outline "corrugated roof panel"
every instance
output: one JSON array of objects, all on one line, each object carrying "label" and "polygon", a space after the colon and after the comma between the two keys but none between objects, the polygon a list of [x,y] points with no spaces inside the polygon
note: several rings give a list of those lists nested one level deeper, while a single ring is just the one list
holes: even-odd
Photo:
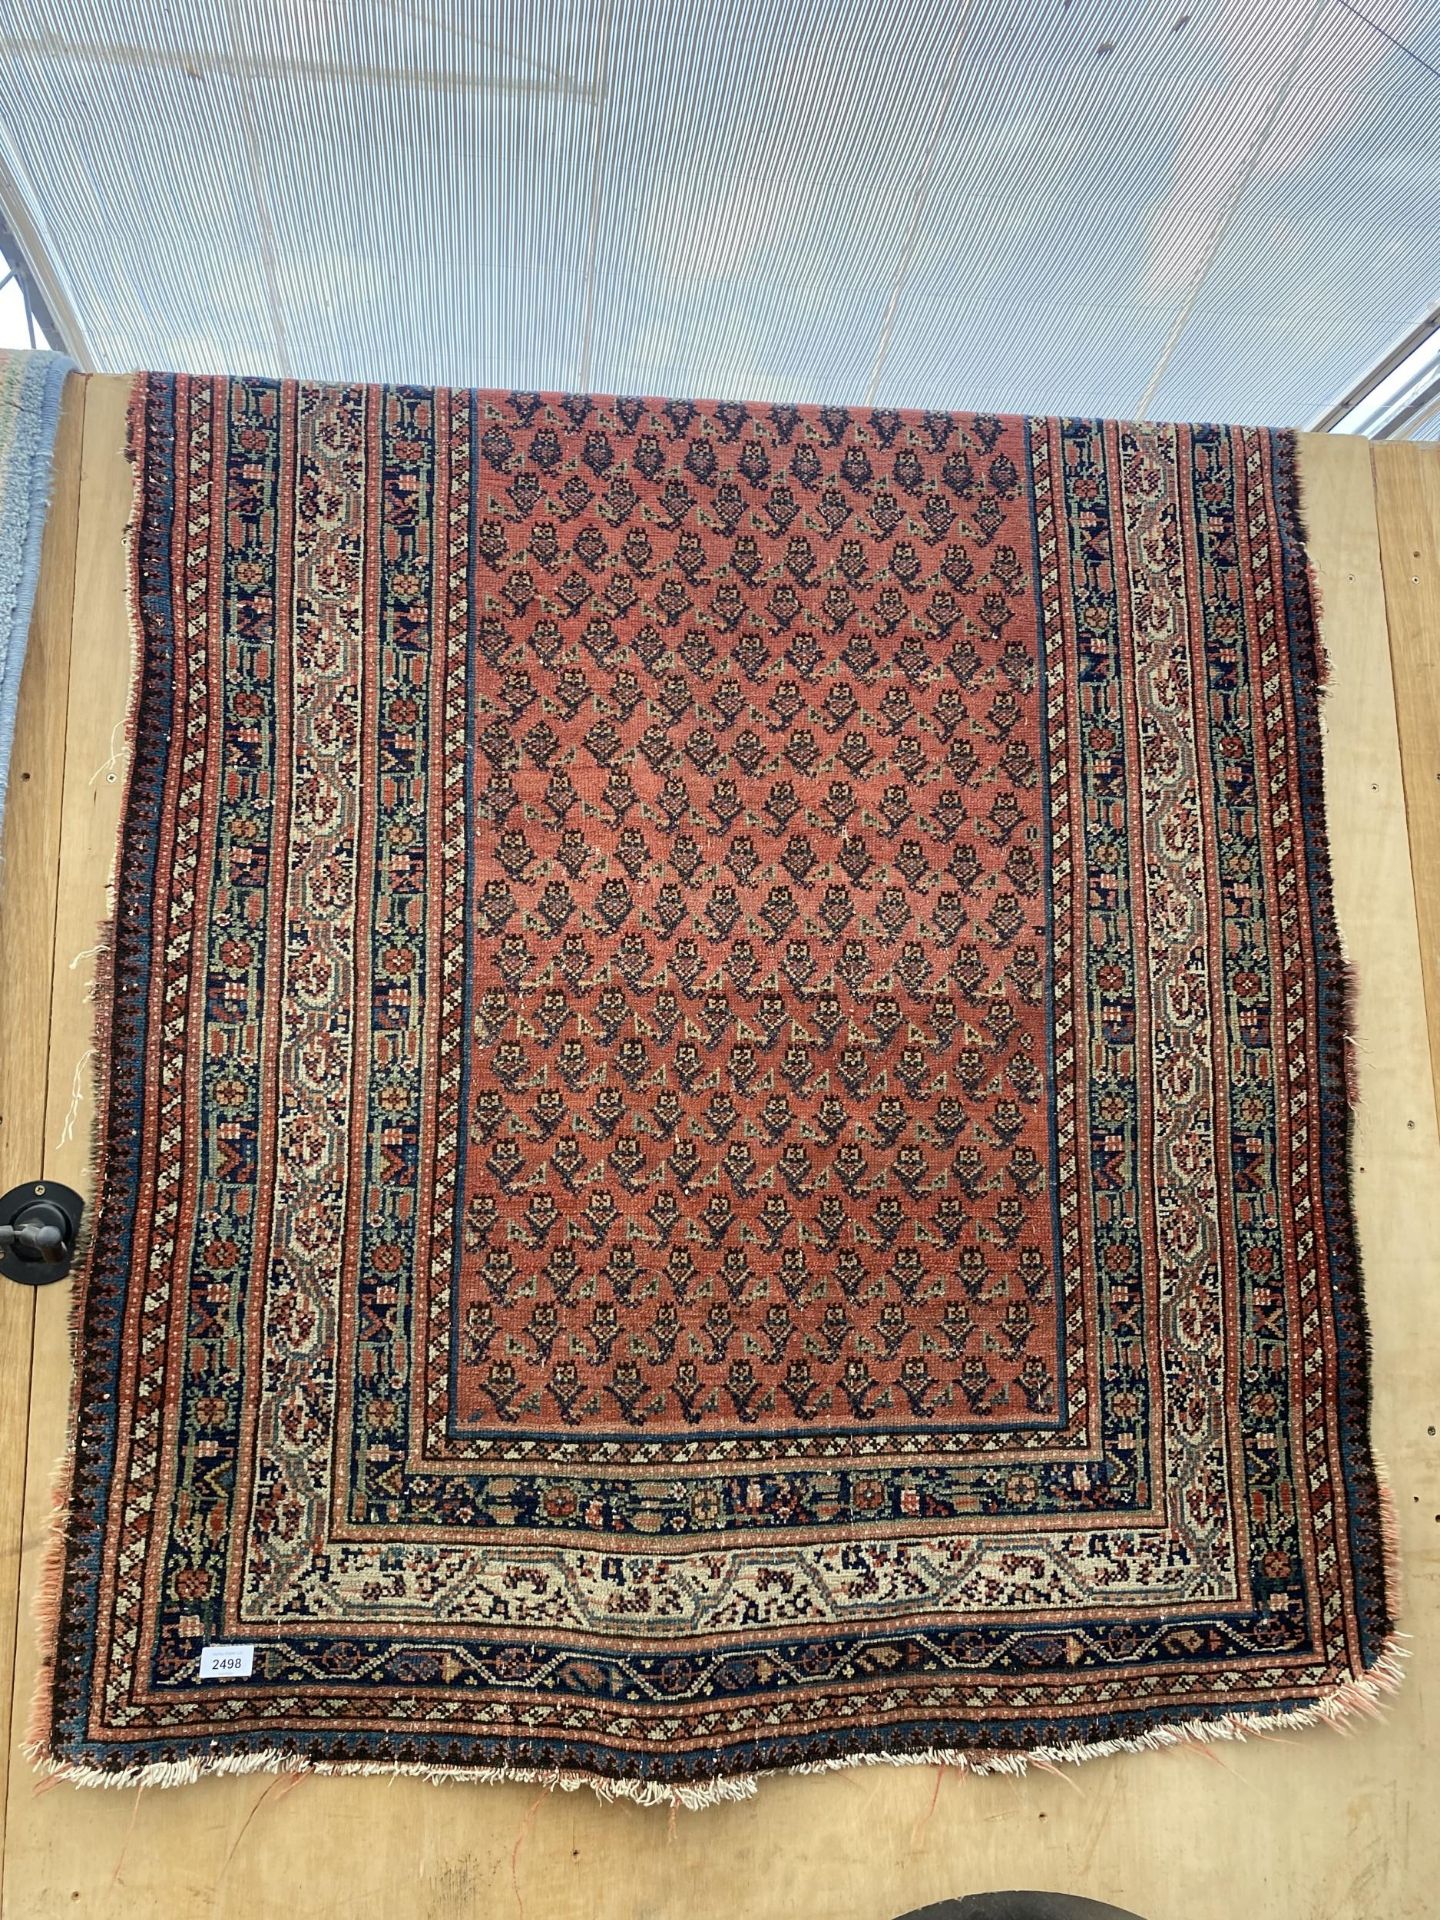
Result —
[{"label": "corrugated roof panel", "polygon": [[587,0],[345,7],[337,1],[36,0],[26,23],[0,32],[0,160],[5,196],[59,320],[92,364],[811,400],[1304,422],[1434,303],[1440,173],[1440,14],[1405,0],[1173,0]]}]

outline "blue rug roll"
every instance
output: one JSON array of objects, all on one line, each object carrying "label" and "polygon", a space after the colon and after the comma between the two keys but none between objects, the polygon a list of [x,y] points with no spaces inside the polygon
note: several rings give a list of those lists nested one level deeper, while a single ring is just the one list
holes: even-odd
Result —
[{"label": "blue rug roll", "polygon": [[0,351],[0,817],[3,813],[19,691],[39,567],[45,516],[51,488],[52,461],[64,378],[74,364],[58,353]]}]

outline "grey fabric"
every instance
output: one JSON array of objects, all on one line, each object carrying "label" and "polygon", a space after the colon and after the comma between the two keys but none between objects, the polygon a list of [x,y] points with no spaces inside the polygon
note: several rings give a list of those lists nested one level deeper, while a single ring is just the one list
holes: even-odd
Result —
[{"label": "grey fabric", "polygon": [[59,354],[0,351],[0,815],[4,808],[17,707],[39,565],[44,520],[49,498],[52,460],[63,380],[72,363]]}]

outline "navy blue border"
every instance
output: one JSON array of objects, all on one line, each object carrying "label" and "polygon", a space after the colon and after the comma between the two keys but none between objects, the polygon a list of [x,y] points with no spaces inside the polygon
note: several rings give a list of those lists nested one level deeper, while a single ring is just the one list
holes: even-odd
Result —
[{"label": "navy blue border", "polygon": [[108,1060],[101,1069],[108,1092],[101,1190],[97,1197],[76,1348],[72,1432],[73,1458],[63,1584],[54,1651],[54,1749],[64,1752],[83,1746],[84,1719],[94,1664],[104,1518],[117,1452],[120,1343],[131,1273],[129,1253],[137,1204],[146,1084],[143,1069],[151,951],[148,905],[154,896],[160,821],[171,742],[175,644],[169,569],[174,513],[175,376],[149,376],[143,391],[146,484],[142,515],[135,530],[143,643],[135,669],[133,744],[107,978],[103,945],[95,997],[102,1014],[109,996]]},{"label": "navy blue border", "polygon": [[[175,645],[168,582],[173,509],[173,457],[148,459],[140,542],[141,612],[144,629],[110,975],[110,1028],[101,1034],[109,1086],[102,1192],[80,1308],[73,1479],[53,1665],[50,1755],[60,1762],[120,1773],[130,1767],[251,1754],[283,1755],[286,1763],[583,1771],[598,1779],[675,1783],[865,1756],[902,1758],[955,1747],[984,1755],[1139,1737],[1180,1721],[1196,1725],[1244,1712],[1258,1718],[1288,1714],[1308,1698],[1248,1701],[1168,1712],[1163,1708],[992,1720],[924,1717],[818,1735],[731,1742],[702,1751],[637,1754],[567,1738],[406,1736],[402,1732],[287,1734],[283,1729],[183,1740],[146,1736],[114,1743],[89,1742],[84,1733],[93,1674],[104,1507],[113,1474],[117,1432],[116,1388],[140,1150],[149,925],[170,734]],[[1335,917],[1325,824],[1319,702],[1322,665],[1299,511],[1293,435],[1270,436],[1291,678],[1306,884],[1316,957],[1320,1091],[1320,1164],[1338,1352],[1336,1392],[1363,1663],[1372,1668],[1391,1626],[1379,1488],[1368,1444],[1370,1357],[1350,1190],[1351,1122],[1344,1063],[1350,992]],[[173,446],[175,380],[155,375],[140,389],[151,455]],[[878,1636],[857,1635],[830,1644],[836,1666],[861,1656]],[[737,1671],[734,1692],[750,1691]]]},{"label": "navy blue border", "polygon": [[1295,432],[1270,433],[1271,477],[1269,489],[1277,510],[1285,622],[1296,723],[1295,752],[1306,882],[1316,963],[1321,1187],[1337,1343],[1337,1405],[1357,1619],[1365,1668],[1376,1663],[1394,1626],[1393,1599],[1388,1590],[1382,1499],[1368,1433],[1372,1402],[1371,1343],[1353,1205],[1353,1112],[1348,1095],[1345,1052],[1352,1021],[1352,988],[1338,930],[1327,828],[1320,704],[1326,669],[1304,536]]}]

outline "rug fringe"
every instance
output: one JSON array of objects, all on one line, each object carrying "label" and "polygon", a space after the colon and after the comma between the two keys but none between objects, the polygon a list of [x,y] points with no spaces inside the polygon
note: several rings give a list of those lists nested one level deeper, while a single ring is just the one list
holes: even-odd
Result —
[{"label": "rug fringe", "polygon": [[92,986],[94,1082],[88,1156],[88,1201],[77,1237],[69,1309],[71,1381],[64,1452],[52,1471],[52,1507],[32,1612],[39,1645],[39,1665],[27,1721],[26,1752],[48,1752],[53,1733],[54,1681],[69,1540],[68,1527],[79,1427],[79,1364],[90,1255],[96,1239],[96,1214],[104,1183],[104,1146],[109,1103],[116,904],[120,859],[134,763],[134,740],[141,699],[144,646],[139,593],[139,536],[142,507],[140,458],[144,439],[145,379],[136,375],[127,408],[126,455],[131,467],[132,495],[124,532],[127,590],[127,629],[130,645],[128,690],[122,732],[126,749],[116,836],[106,883],[104,916],[98,928]]},{"label": "rug fringe", "polygon": [[[755,1797],[761,1775],[741,1773],[688,1782],[618,1779],[582,1771],[505,1766],[437,1768],[424,1762],[328,1761],[278,1746],[235,1755],[203,1751],[172,1760],[103,1768],[57,1757],[52,1750],[55,1665],[67,1548],[67,1524],[78,1428],[78,1398],[73,1387],[66,1452],[55,1473],[53,1514],[34,1608],[41,1641],[41,1667],[22,1751],[41,1773],[76,1786],[126,1789],[185,1785],[206,1776],[263,1772],[422,1778],[434,1783],[521,1783],[572,1793],[587,1788],[601,1800],[696,1810]],[[1007,1751],[937,1748],[907,1753],[863,1752],[766,1769],[766,1776],[821,1773],[872,1765],[942,1767],[978,1775],[1015,1774],[1127,1753],[1239,1740],[1324,1724],[1340,1729],[1360,1715],[1381,1717],[1384,1700],[1403,1680],[1406,1637],[1390,1626],[1369,1669],[1349,1676],[1307,1705],[1274,1711],[1240,1712],[1161,1725],[1128,1736]],[[125,533],[130,590],[131,675],[124,734],[130,750],[124,780],[120,834],[128,808],[143,657],[138,575],[146,382],[139,376],[131,393],[127,446],[136,488]],[[95,997],[96,1095],[92,1119],[91,1192],[98,1198],[103,1183],[104,1123],[109,1106],[110,1008],[114,966],[114,919],[120,845],[118,836],[97,955]],[[1356,1099],[1354,1025],[1356,983],[1334,910],[1327,862],[1323,889],[1341,989],[1344,1080],[1351,1125]],[[1387,1621],[1399,1611],[1400,1561],[1398,1510],[1386,1477],[1371,1452]],[[1291,508],[1295,541],[1304,559],[1311,610],[1309,633],[1319,690],[1330,680],[1330,662],[1320,634],[1320,594],[1304,539],[1297,477]],[[71,1307],[72,1360],[77,1359],[86,1287],[83,1278],[73,1291]],[[92,1203],[81,1238],[83,1259],[93,1244],[96,1222]],[[1279,437],[1294,467],[1294,435]],[[1370,1336],[1364,1326],[1364,1348],[1368,1391]]]},{"label": "rug fringe", "polygon": [[[736,1773],[694,1783],[616,1779],[586,1772],[506,1766],[438,1769],[424,1763],[325,1761],[279,1747],[238,1755],[201,1755],[112,1769],[65,1762],[27,1745],[26,1754],[42,1772],[76,1786],[127,1789],[186,1785],[203,1777],[261,1772],[420,1778],[435,1784],[527,1784],[562,1792],[589,1790],[601,1800],[696,1811],[755,1798],[761,1781],[757,1774]],[[1156,1727],[1141,1734],[1105,1740],[1063,1743],[1010,1753],[938,1748],[909,1753],[858,1753],[766,1770],[766,1777],[827,1773],[863,1766],[943,1767],[978,1776],[1005,1774],[1014,1776],[1121,1754],[1263,1737],[1272,1732],[1327,1724],[1341,1731],[1356,1716],[1383,1717],[1383,1701],[1402,1682],[1408,1650],[1399,1643],[1405,1636],[1391,1634],[1372,1668],[1337,1685],[1331,1692],[1307,1706],[1275,1712],[1237,1713]]]},{"label": "rug fringe", "polygon": [[1349,1264],[1349,1274],[1340,1276],[1335,1311],[1348,1307],[1361,1361],[1338,1381],[1342,1401],[1363,1414],[1363,1447],[1357,1475],[1358,1499],[1350,1502],[1352,1523],[1379,1548],[1380,1575],[1377,1610],[1387,1646],[1399,1611],[1400,1551],[1396,1506],[1375,1453],[1371,1423],[1374,1405],[1374,1346],[1364,1286],[1364,1260],[1357,1227],[1355,1127],[1360,1098],[1359,987],[1337,906],[1327,824],[1332,812],[1333,770],[1326,746],[1325,706],[1333,694],[1333,664],[1324,636],[1323,596],[1307,536],[1305,475],[1295,431],[1271,435],[1271,453],[1282,484],[1275,489],[1282,527],[1282,581],[1296,640],[1312,665],[1313,697],[1302,701],[1303,686],[1296,689],[1297,754],[1314,767],[1313,815],[1306,843],[1317,898],[1316,957],[1322,993],[1328,973],[1338,1005],[1321,1062],[1321,1101],[1329,1087],[1339,1093],[1337,1123],[1344,1182],[1336,1207],[1340,1231],[1334,1257]]},{"label": "rug fringe", "polygon": [[[1374,1455],[1373,1448],[1371,1457],[1377,1485],[1381,1546],[1387,1608],[1392,1622],[1400,1618],[1403,1610],[1404,1588],[1399,1505],[1392,1488],[1386,1464]],[[1392,1629],[1392,1638],[1408,1638]]]}]

